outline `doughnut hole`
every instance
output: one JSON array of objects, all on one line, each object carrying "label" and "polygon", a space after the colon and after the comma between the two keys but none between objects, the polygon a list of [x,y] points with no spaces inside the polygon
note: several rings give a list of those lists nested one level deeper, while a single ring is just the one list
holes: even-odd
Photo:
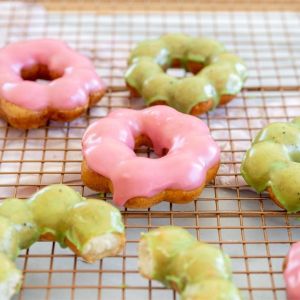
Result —
[{"label": "doughnut hole", "polygon": [[167,69],[168,70],[166,71],[171,73],[173,68],[177,69],[181,69],[185,69],[185,71],[193,74],[194,75],[195,75],[201,71],[204,67],[204,64],[202,63],[197,62],[193,61],[190,60],[186,62],[186,66],[183,68],[182,63],[182,61],[178,59],[174,59],[171,64],[171,70]]},{"label": "doughnut hole", "polygon": [[188,61],[187,64],[187,70],[195,75],[201,71],[204,67],[204,64],[198,62],[192,61]]},{"label": "doughnut hole", "polygon": [[192,77],[193,75],[194,74],[185,68],[179,65],[175,65],[177,66],[171,66],[170,68],[166,69],[165,73],[170,76],[175,78],[179,79],[187,77]]},{"label": "doughnut hole", "polygon": [[43,64],[34,64],[34,65],[23,67],[20,72],[20,74],[23,80],[36,81],[41,83],[41,82],[45,83],[56,79],[62,77],[63,74],[60,73],[52,70],[49,70],[48,66]]},{"label": "doughnut hole", "polygon": [[[150,138],[147,136],[143,134],[141,134],[135,138],[135,146],[134,148],[137,155],[140,153],[144,153],[143,149],[140,149],[144,147],[150,148],[153,148],[153,144]],[[156,155],[156,153],[152,153],[155,154],[150,157],[150,159],[156,159],[164,156],[168,154],[169,149],[165,148],[163,148],[160,156]]]}]

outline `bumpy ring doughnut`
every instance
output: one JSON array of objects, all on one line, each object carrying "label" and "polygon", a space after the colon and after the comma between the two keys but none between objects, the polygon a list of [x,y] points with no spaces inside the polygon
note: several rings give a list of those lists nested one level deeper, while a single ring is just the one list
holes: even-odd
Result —
[{"label": "bumpy ring doughnut", "polygon": [[174,289],[180,293],[182,300],[205,300],[209,299],[216,300],[242,300],[241,296],[238,290],[232,281],[232,276],[230,258],[218,248],[202,242],[197,241],[190,233],[182,228],[175,226],[164,226],[143,234],[139,244],[139,271],[145,277],[151,280],[158,280],[166,286]]},{"label": "bumpy ring doughnut", "polygon": [[[185,203],[197,198],[207,182],[214,178],[219,167],[220,149],[211,136],[208,127],[199,119],[193,116],[183,114],[167,106],[155,106],[139,111],[127,109],[122,109],[111,112],[108,116],[92,124],[84,134],[82,143],[83,151],[82,178],[84,183],[93,189],[105,192],[113,192],[113,200],[118,205],[125,205],[126,207],[143,208],[149,207],[163,200],[175,203]],[[141,145],[153,146],[155,153],[161,158],[155,159],[143,157],[137,157],[133,147]]]},{"label": "bumpy ring doughnut", "polygon": [[124,227],[119,210],[108,203],[100,200],[90,199],[86,199],[70,188],[61,184],[45,187],[26,201],[14,198],[4,200],[0,205],[0,299],[5,300],[10,299],[13,294],[16,293],[21,285],[22,279],[21,273],[16,267],[13,261],[16,259],[20,249],[26,249],[39,239],[59,242],[62,247],[67,246],[89,263],[107,256],[116,255],[124,246],[125,240]]},{"label": "bumpy ring doughnut", "polygon": [[[14,43],[0,49],[0,115],[8,121],[13,126],[19,128],[35,128],[44,125],[49,119],[61,121],[70,121],[82,114],[88,107],[96,103],[104,94],[106,89],[104,84],[97,74],[93,65],[87,58],[71,49],[63,41],[48,39],[41,39]],[[53,80],[48,84],[43,84],[34,80],[42,79]]]},{"label": "bumpy ring doughnut", "polygon": [[[208,111],[214,108],[218,105],[224,105],[234,98],[236,94],[240,91],[247,76],[247,72],[245,64],[238,56],[225,50],[224,46],[218,42],[212,39],[191,37],[183,34],[167,34],[158,39],[144,41],[138,44],[131,52],[128,62],[129,66],[125,75],[125,80],[133,95],[140,95],[144,98],[147,105],[166,104],[182,112],[197,115]],[[182,79],[177,79],[165,73],[165,70],[171,67],[181,67],[197,75],[195,76]]]},{"label": "bumpy ring doughnut", "polygon": [[268,191],[272,200],[279,206],[285,209],[289,212],[296,212],[300,211],[300,166],[299,162],[300,148],[300,119],[296,119],[290,123],[274,123],[270,124],[260,131],[252,143],[243,160],[241,167],[241,173],[247,183],[254,188],[257,192]]}]

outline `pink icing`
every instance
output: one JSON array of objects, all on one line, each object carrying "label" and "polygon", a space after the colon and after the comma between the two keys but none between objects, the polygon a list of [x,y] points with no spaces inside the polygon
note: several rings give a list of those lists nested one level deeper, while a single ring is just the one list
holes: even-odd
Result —
[{"label": "pink icing", "polygon": [[287,298],[290,300],[299,300],[300,298],[300,242],[296,242],[298,243],[294,243],[289,251],[287,258],[287,263],[286,267],[284,271],[284,277],[286,285],[287,293]]},{"label": "pink icing", "polygon": [[[153,106],[140,111],[125,109],[115,110],[106,117],[90,125],[83,137],[83,155],[89,168],[97,173],[110,179],[113,185],[113,200],[118,205],[124,205],[128,199],[140,196],[150,197],[167,189],[192,190],[202,185],[205,181],[207,171],[220,161],[220,149],[212,138],[206,125],[199,118],[181,113],[167,106]],[[164,148],[169,149],[168,154],[155,160],[144,157],[137,157],[134,151],[135,137],[142,134],[148,136],[152,141],[155,153],[160,157]]]},{"label": "pink icing", "polygon": [[[67,44],[61,41],[52,39],[41,39],[14,43],[0,49],[0,97],[19,106],[29,109],[38,111],[46,108],[63,109],[67,110],[86,105],[89,100],[89,93],[96,91],[101,91],[105,90],[105,86],[103,82],[96,73],[95,69],[91,62],[82,55],[69,48]],[[38,64],[48,65],[49,70],[63,75],[47,84],[43,84],[33,81],[23,80],[20,74],[21,70],[25,67],[29,67]]]}]

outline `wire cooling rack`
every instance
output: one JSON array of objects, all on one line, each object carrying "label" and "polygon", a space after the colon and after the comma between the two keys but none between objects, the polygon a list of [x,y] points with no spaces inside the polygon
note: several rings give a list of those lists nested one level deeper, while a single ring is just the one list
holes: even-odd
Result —
[{"label": "wire cooling rack", "polygon": [[[127,231],[126,249],[118,256],[104,259],[94,264],[86,264],[66,249],[61,249],[56,243],[38,242],[26,251],[22,252],[17,262],[24,275],[24,285],[15,299],[29,300],[42,299],[100,299],[104,300],[161,299],[180,299],[172,290],[166,289],[156,282],[143,279],[137,271],[137,246],[140,233],[157,226],[171,224],[183,226],[199,239],[223,248],[232,258],[234,280],[241,290],[245,299],[286,299],[282,273],[282,262],[292,242],[300,239],[298,214],[288,215],[273,204],[265,194],[259,195],[249,190],[242,179],[239,170],[241,159],[251,140],[262,126],[272,121],[287,121],[300,114],[300,26],[299,1],[220,1],[212,0],[207,3],[192,1],[91,1],[0,1],[0,44],[32,38],[45,37],[56,37],[65,40],[72,46],[92,59],[99,72],[111,87],[102,101],[85,115],[70,123],[50,122],[46,128],[27,131],[15,130],[0,120],[0,198],[16,196],[22,198],[27,197],[45,185],[60,182],[68,184],[86,196],[99,196],[84,186],[80,179],[81,149],[81,137],[87,126],[113,109],[121,107],[143,108],[141,100],[130,99],[124,85],[123,76],[129,50],[137,41],[157,36],[169,32],[183,32],[197,36],[204,35],[213,37],[225,43],[229,49],[241,55],[249,66],[249,78],[244,89],[237,98],[225,107],[220,108],[201,117],[209,126],[213,135],[222,148],[222,166],[214,182],[207,186],[199,199],[186,205],[159,204],[148,210],[138,210],[126,209],[122,211]],[[152,149],[139,149],[138,155],[151,156]],[[99,195],[104,199],[111,202],[111,195]],[[240,10],[251,9],[248,13]]]}]

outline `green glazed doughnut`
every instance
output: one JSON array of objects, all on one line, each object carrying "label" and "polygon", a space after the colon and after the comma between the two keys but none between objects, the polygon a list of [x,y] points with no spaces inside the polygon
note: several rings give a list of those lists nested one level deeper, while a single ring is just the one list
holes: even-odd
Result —
[{"label": "green glazed doughnut", "polygon": [[300,211],[300,176],[296,175],[300,172],[300,119],[297,119],[292,122],[284,123],[272,123],[267,126],[258,133],[247,152],[242,162],[241,169],[241,173],[247,183],[258,192],[268,191],[272,200],[279,206],[291,213]]},{"label": "green glazed doughnut", "polygon": [[[184,113],[197,114],[203,113],[220,105],[225,104],[233,98],[241,89],[247,77],[247,70],[243,61],[233,53],[227,52],[222,44],[214,40],[206,38],[197,38],[182,34],[166,34],[157,39],[144,41],[139,43],[131,52],[128,61],[128,68],[125,74],[125,80],[127,85],[134,95],[139,95],[143,97],[147,105],[162,104],[166,104],[171,106]],[[195,74],[195,76],[182,79],[177,79],[166,74],[165,70],[171,67],[180,67]]]},{"label": "green glazed doughnut", "polygon": [[113,206],[103,201],[94,199],[88,200],[67,186],[61,184],[57,184],[44,188],[27,200],[23,200],[14,198],[4,200],[0,205],[0,299],[10,299],[12,295],[16,293],[21,283],[21,272],[16,269],[14,262],[18,254],[20,249],[26,249],[39,239],[45,239],[59,242],[63,247],[68,246],[78,255],[88,262],[93,262],[98,259],[108,256],[116,255],[124,246],[125,242],[125,236],[121,213]]},{"label": "green glazed doughnut", "polygon": [[209,299],[222,300],[241,300],[240,293],[231,280],[232,275],[231,266],[229,257],[216,247],[198,241],[187,231],[182,228],[175,226],[164,226],[143,234],[139,244],[139,269],[141,274],[148,279],[158,280],[166,286],[174,289],[181,294],[181,300],[205,300]]}]

